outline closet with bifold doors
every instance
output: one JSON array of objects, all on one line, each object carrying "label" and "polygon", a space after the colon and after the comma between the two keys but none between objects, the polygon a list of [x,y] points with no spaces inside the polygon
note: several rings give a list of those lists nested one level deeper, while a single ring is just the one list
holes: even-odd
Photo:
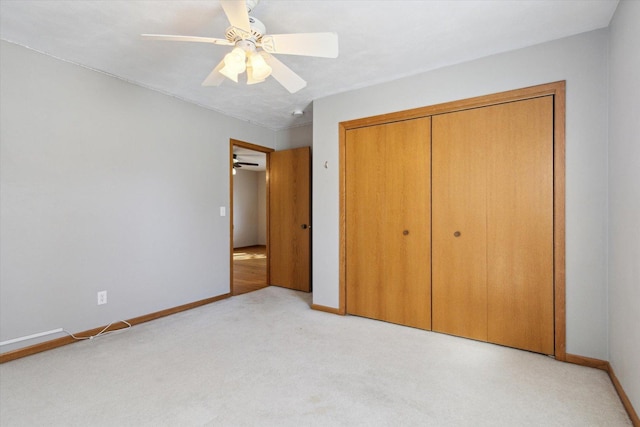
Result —
[{"label": "closet with bifold doors", "polygon": [[349,313],[424,329],[431,329],[430,246],[430,140],[431,118],[420,118],[348,130],[345,161],[348,173],[346,184],[346,231],[347,289]]},{"label": "closet with bifold doors", "polygon": [[565,353],[564,321],[564,82],[550,84],[402,112],[341,123],[340,153],[341,157],[341,305],[346,313],[527,350],[563,358]]}]

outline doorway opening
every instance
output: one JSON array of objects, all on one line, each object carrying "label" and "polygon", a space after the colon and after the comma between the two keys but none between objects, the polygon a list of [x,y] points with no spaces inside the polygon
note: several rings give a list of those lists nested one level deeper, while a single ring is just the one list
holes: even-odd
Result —
[{"label": "doorway opening", "polygon": [[230,144],[230,249],[231,253],[230,286],[232,295],[239,295],[261,289],[269,285],[269,267],[268,258],[269,254],[268,235],[268,170],[269,154],[273,149],[231,139]]}]

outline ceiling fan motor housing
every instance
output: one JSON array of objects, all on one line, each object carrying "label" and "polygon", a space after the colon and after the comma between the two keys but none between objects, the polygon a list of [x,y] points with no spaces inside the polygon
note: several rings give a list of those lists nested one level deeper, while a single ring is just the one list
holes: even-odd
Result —
[{"label": "ceiling fan motor housing", "polygon": [[253,17],[249,17],[251,33],[250,35],[246,33],[241,29],[237,28],[233,26],[228,27],[225,33],[226,39],[233,43],[235,43],[240,40],[251,40],[254,44],[260,41],[266,32],[266,28],[264,24],[257,19]]}]

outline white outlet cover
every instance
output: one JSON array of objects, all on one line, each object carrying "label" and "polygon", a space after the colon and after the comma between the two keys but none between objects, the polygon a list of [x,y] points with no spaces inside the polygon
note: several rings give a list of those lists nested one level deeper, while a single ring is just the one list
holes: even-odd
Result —
[{"label": "white outlet cover", "polygon": [[97,293],[97,303],[98,305],[102,305],[107,303],[107,291],[101,291]]}]

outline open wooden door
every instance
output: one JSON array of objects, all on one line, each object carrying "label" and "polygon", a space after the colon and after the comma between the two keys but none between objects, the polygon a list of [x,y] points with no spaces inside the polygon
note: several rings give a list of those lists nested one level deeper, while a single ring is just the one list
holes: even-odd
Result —
[{"label": "open wooden door", "polygon": [[304,147],[295,149],[272,152],[269,158],[269,255],[270,284],[274,285],[307,292],[311,292],[310,269],[311,240],[310,203],[310,147]]}]

